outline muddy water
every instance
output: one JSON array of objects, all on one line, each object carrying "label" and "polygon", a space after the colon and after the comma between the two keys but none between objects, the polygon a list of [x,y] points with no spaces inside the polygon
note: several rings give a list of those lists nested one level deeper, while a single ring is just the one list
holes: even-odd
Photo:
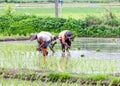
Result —
[{"label": "muddy water", "polygon": [[[73,58],[83,57],[88,58],[95,58],[104,59],[102,58],[107,59],[120,59],[120,53],[118,52],[104,52],[98,51],[100,52],[94,51],[90,50],[92,51],[88,50],[70,50],[70,57]],[[62,52],[61,51],[57,51],[55,55],[53,56],[57,57],[55,56],[60,57]]]},{"label": "muddy water", "polygon": [[[82,57],[82,56],[88,58],[99,58],[110,59],[108,58],[113,59],[120,59],[120,39],[114,38],[76,38],[74,42],[73,41],[72,46],[70,50],[70,54],[71,58],[75,58]],[[56,52],[54,56],[58,56],[58,58],[61,54],[62,53],[61,50],[56,50]],[[60,45],[58,45],[59,47],[60,49]]]},{"label": "muddy water", "polygon": [[[78,38],[72,43],[72,47],[69,54],[65,53],[64,57],[70,57],[72,59],[78,59],[77,66],[72,68],[72,72],[79,73],[115,73],[120,71],[120,67],[119,69],[120,63],[119,64],[120,58],[120,39],[108,38]],[[57,50],[57,51],[54,56],[57,57],[55,56],[63,57],[63,56],[60,50]],[[80,60],[82,59],[80,58],[84,58],[84,60]],[[79,67],[82,65],[83,64],[83,67]],[[83,63],[81,63],[81,61],[83,61]],[[68,69],[69,71],[71,70],[69,69]],[[61,70],[60,68],[59,70]],[[97,59],[99,60],[96,60]],[[61,63],[60,64],[61,66]]]},{"label": "muddy water", "polygon": [[[68,70],[67,68],[65,69],[63,68],[63,70],[66,70],[69,72],[87,73],[96,73],[107,72],[105,73],[112,72],[119,72],[120,70],[120,39],[112,38],[76,38],[74,42],[72,42],[72,45],[70,51],[69,49],[69,53],[66,52],[65,54],[61,52],[61,49],[59,41],[55,47],[55,48],[56,51],[54,55],[49,49],[48,47],[49,54],[48,55],[48,60],[49,58],[49,57],[56,58],[60,58],[60,63],[58,63],[54,66],[51,62],[52,67],[48,68],[51,70],[56,70],[57,66],[58,66],[58,70],[59,72],[62,68],[60,70],[60,66],[63,65],[67,65],[68,66]],[[39,58],[41,54],[40,52],[36,52],[35,47],[36,49],[37,45],[36,41],[31,42],[29,41],[20,41],[18,42],[3,42],[0,44],[0,48],[5,47],[7,43],[7,46],[6,48],[7,52],[0,51],[1,54],[0,55],[1,67],[5,67],[4,66],[5,65],[7,66],[5,66],[7,68],[11,67],[12,68],[14,67],[19,68],[19,64],[20,65],[20,68],[36,69],[36,59],[37,59]],[[61,56],[62,57],[67,57],[71,58],[66,62],[69,64],[65,64],[65,59],[61,59]],[[12,46],[17,46],[17,49],[12,51],[12,49],[16,49]],[[11,52],[8,50],[7,50],[10,46]],[[33,51],[29,51],[30,48]],[[11,55],[6,55],[9,53]],[[15,60],[15,61],[13,64],[12,62]],[[24,49],[25,47],[25,51],[23,51]],[[83,58],[85,59],[80,59]],[[77,61],[78,59],[78,63]],[[54,64],[56,64],[55,62]],[[65,66],[61,66],[63,67]],[[5,45],[2,45],[3,44]],[[24,46],[21,46],[22,45]],[[74,60],[75,59],[77,60]],[[99,60],[96,60],[97,59]],[[97,65],[94,65],[95,64]]]},{"label": "muddy water", "polygon": [[[76,38],[72,44],[71,49],[68,51],[70,52],[69,56],[72,58],[84,57],[89,58],[102,58],[109,59],[107,58],[116,59],[120,59],[120,39],[118,38]],[[31,45],[35,47],[36,49],[37,45],[36,41],[31,42],[29,41],[18,41],[20,42],[15,41],[11,42],[10,40],[9,44],[10,42],[12,46],[15,45],[19,46],[20,45]],[[61,51],[61,47],[59,41],[57,41],[57,45],[55,47],[56,53],[53,55],[51,51],[48,48],[49,54],[49,56],[60,57],[61,57],[62,53]],[[4,44],[8,44],[8,42],[3,42]],[[2,43],[0,46],[1,47],[2,47]],[[38,52],[36,52],[37,54],[38,56]],[[28,53],[29,55],[29,52]]]}]

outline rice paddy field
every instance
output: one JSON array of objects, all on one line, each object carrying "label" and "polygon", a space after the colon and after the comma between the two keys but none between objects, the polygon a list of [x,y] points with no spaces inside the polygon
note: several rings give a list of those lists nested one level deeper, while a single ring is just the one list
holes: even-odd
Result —
[{"label": "rice paddy field", "polygon": [[[44,64],[43,62],[43,58],[41,52],[37,51],[36,52],[37,42],[35,41],[18,41],[4,42],[0,42],[0,68],[13,69],[21,69],[40,70],[46,70],[51,71],[62,72],[80,74],[112,74],[119,73],[120,69],[120,62],[119,64],[120,58],[120,39],[118,38],[76,38],[74,42],[73,41],[72,46],[69,53],[62,53],[59,41],[57,41],[57,43],[55,47],[55,51],[56,51],[54,54],[51,52],[49,48],[48,49],[49,53],[47,57],[47,64]],[[58,83],[58,82],[52,84],[51,82],[46,82],[48,83],[37,81],[31,82],[31,81],[14,80],[14,82],[10,79],[2,79],[0,80],[1,86],[9,86],[10,83],[11,85],[12,86],[16,86],[16,84],[20,86],[28,86],[32,83],[32,86],[59,86]],[[70,85],[68,83],[61,83],[62,86]],[[70,86],[78,86],[78,83],[73,83],[73,85],[71,84]],[[5,81],[7,80],[8,82],[6,83]]]},{"label": "rice paddy field", "polygon": [[[71,49],[69,53],[62,53],[61,50],[60,43],[58,42],[55,48],[56,52],[54,55],[48,48],[49,52],[49,54],[47,58],[48,64],[46,68],[49,70],[54,70],[52,71],[58,70],[58,72],[60,67],[60,63],[63,59],[63,65],[65,64],[67,68],[69,69],[65,69],[62,71],[70,72],[75,73],[73,72],[82,73],[112,73],[119,72],[119,70],[120,70],[118,65],[120,64],[119,62],[120,48],[120,43],[119,45],[120,40],[118,39],[115,40],[115,41],[112,39],[91,39],[93,38],[89,39],[84,38],[80,39],[78,40],[80,41],[75,41],[73,44]],[[1,42],[0,45],[0,67],[5,68],[15,68],[22,69],[20,68],[35,69],[42,69],[44,65],[42,57],[41,52],[36,51],[37,43],[36,41],[32,42],[28,41],[14,41],[10,42]],[[67,60],[67,65],[66,63]],[[63,58],[64,57],[66,58]],[[95,64],[97,65],[94,65]]]},{"label": "rice paddy field", "polygon": [[[56,52],[53,54],[48,47],[49,54],[46,58],[47,60],[47,64],[43,64],[43,58],[41,52],[36,51],[37,43],[36,41],[32,41],[32,42],[28,40],[26,41],[18,41],[0,42],[0,68],[11,69],[19,69],[40,70],[45,70],[52,71],[69,73],[76,74],[111,74],[120,73],[120,39],[118,38],[76,38],[71,47],[70,52],[62,53],[59,41],[57,41],[55,48],[54,48]],[[106,9],[107,9],[117,16],[119,19],[120,15],[120,3],[64,3],[62,7],[59,4],[59,17],[65,18],[69,18],[82,19],[89,15],[96,16],[103,16],[107,13]],[[18,14],[22,14],[35,15],[43,17],[55,17],[54,8],[54,3],[25,3],[9,3],[13,9],[13,13]],[[33,81],[14,79],[7,79],[0,76],[0,86],[83,86],[79,84],[81,83],[75,83],[47,82],[43,82],[39,80]],[[6,3],[0,3],[0,15],[3,15],[7,7]],[[99,81],[97,86],[101,86]],[[4,38],[6,37],[1,37]],[[87,86],[89,85],[84,85]],[[111,86],[113,85],[108,85]]]},{"label": "rice paddy field", "polygon": [[[120,17],[120,3],[63,3],[62,7],[59,3],[59,17],[66,18],[73,18],[77,19],[82,18],[82,19],[89,15],[98,16],[103,16],[107,13],[109,13],[106,10],[106,9],[110,11],[118,17]],[[49,17],[47,16],[54,17],[55,17],[55,4],[53,3],[9,3],[9,4],[12,8],[13,9],[13,13],[18,14],[22,14],[35,15],[43,17]],[[0,6],[0,15],[4,14],[5,10],[7,7],[6,3],[1,3]]]}]

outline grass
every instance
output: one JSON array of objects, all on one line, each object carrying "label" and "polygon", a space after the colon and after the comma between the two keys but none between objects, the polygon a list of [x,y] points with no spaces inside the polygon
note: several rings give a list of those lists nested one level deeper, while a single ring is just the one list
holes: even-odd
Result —
[{"label": "grass", "polygon": [[[78,74],[62,73],[53,71],[49,72],[51,71],[39,71],[23,69],[22,70],[20,69],[21,70],[15,69],[17,70],[11,69],[0,69],[0,79],[1,79],[0,83],[5,84],[7,84],[12,78],[13,82],[11,84],[15,85],[16,84],[18,85],[19,84],[18,81],[19,79],[19,82],[24,82],[22,83],[26,84],[24,83],[25,81],[27,86],[27,83],[31,83],[32,85],[32,83],[37,84],[38,80],[40,83],[38,84],[43,84],[42,83],[47,85],[51,82],[52,82],[51,85],[59,84],[64,85],[62,84],[66,85],[70,85],[71,86],[70,84],[76,85],[79,84],[99,84],[97,83],[102,84],[118,84],[120,82],[120,78],[109,74]],[[9,81],[6,83],[4,81],[4,77],[7,80]],[[33,84],[32,86],[34,86]]]},{"label": "grass", "polygon": [[77,86],[80,84],[76,83],[67,83],[53,82],[55,83],[51,82],[43,82],[39,80],[37,81],[38,80],[34,81],[27,81],[26,79],[26,81],[15,79],[1,79],[0,84],[2,84],[2,86],[11,86],[9,85],[14,86],[19,86],[17,85],[22,86],[60,86],[58,85],[65,86],[67,85],[72,86]]},{"label": "grass", "polygon": [[[96,4],[94,7],[89,4],[90,3],[86,3],[68,4],[67,3],[63,4],[63,6],[62,11],[60,8],[59,11],[59,17],[65,18],[69,18],[69,17],[77,19],[80,18],[84,18],[89,15],[100,16],[104,16],[106,12],[105,9],[106,8],[111,10],[113,14],[115,14],[118,18],[120,15],[120,11],[119,7],[120,6],[116,6],[119,5],[119,4],[116,5],[116,3],[114,4]],[[15,13],[17,14],[21,14],[25,13],[23,14],[35,15],[43,17],[49,16],[51,17],[55,17],[54,6],[54,4],[52,3],[48,4],[32,4],[34,5],[30,4],[23,4],[21,5],[23,6],[14,8],[15,6],[15,4],[12,4],[13,8],[15,9]],[[0,15],[1,15],[4,13],[4,9],[6,9],[1,7],[0,10]],[[2,5],[1,3],[0,5],[4,7],[3,3]]]}]

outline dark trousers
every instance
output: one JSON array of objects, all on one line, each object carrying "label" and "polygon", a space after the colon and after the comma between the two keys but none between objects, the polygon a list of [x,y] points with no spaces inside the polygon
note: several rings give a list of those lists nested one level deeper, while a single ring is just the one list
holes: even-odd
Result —
[{"label": "dark trousers", "polygon": [[[62,43],[62,40],[60,40],[61,45],[63,53],[64,51],[65,53],[65,50],[69,51],[67,50],[69,49],[64,46],[66,45]],[[68,39],[64,41],[67,43],[70,47],[71,45],[71,43],[70,39]],[[66,49],[65,49],[65,48],[66,48]]]}]

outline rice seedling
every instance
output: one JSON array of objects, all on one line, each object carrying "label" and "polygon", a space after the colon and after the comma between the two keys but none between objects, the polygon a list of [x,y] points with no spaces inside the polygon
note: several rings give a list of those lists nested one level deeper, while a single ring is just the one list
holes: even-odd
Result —
[{"label": "rice seedling", "polygon": [[[79,51],[75,51],[79,54],[77,57],[74,57],[75,55],[72,50],[73,49],[77,47],[74,45],[72,45],[76,47],[72,47],[71,51],[69,54],[62,55],[60,51],[57,47],[56,49],[56,53],[54,54],[53,54],[49,51],[50,52],[48,56],[47,57],[47,64],[44,65],[41,52],[36,51],[36,42],[30,43],[32,42],[26,41],[22,41],[17,42],[1,42],[0,45],[0,68],[4,68],[9,69],[9,68],[14,69],[25,69],[40,70],[47,71],[45,70],[52,71],[57,71],[65,73],[86,74],[107,74],[118,73],[120,70],[119,65],[120,67],[119,59],[115,59],[118,57],[112,58],[111,58],[106,55],[106,58],[92,57],[93,56],[99,55],[100,53],[104,53],[103,51],[99,52],[90,52],[90,54],[85,52],[83,54],[83,50],[82,49],[78,52]],[[97,75],[99,76],[92,75],[88,78],[92,77],[91,78],[93,81],[94,79],[99,81],[100,80],[105,79],[106,76],[104,75]],[[21,86],[24,85],[29,86],[29,82],[28,84],[24,83],[21,85],[18,80],[13,83],[9,80],[11,82],[8,84],[13,84],[15,85],[19,83]],[[114,83],[118,83],[119,81],[119,79],[118,78],[114,78],[110,80],[111,84]],[[39,84],[38,82],[32,82],[33,84],[33,86],[35,86]],[[23,74],[22,71],[20,76],[19,74],[19,79],[23,78],[22,75]],[[79,56],[82,55],[82,54],[85,55],[85,57],[84,58],[80,58]],[[57,86],[58,84],[58,82],[53,84],[52,86]],[[1,81],[1,84],[5,84],[5,80]],[[74,83],[70,86],[78,85],[78,83]],[[69,85],[67,82],[63,84],[61,85]],[[78,46],[84,47],[78,42],[76,42],[80,45]],[[87,54],[88,54],[92,56],[90,57],[89,58]],[[55,46],[58,47],[59,47],[60,49],[59,44]],[[100,82],[98,82],[97,85],[99,86]],[[33,77],[35,76],[31,76],[31,81]],[[37,79],[39,79],[39,75],[38,77],[35,77]],[[83,76],[84,81],[85,80],[85,76]],[[64,74],[62,78],[65,78]],[[43,82],[41,82],[41,83],[47,85]],[[50,83],[46,83],[50,85],[52,84]],[[33,74],[32,73],[28,74],[29,75]],[[87,42],[90,43],[90,40]],[[87,46],[88,47],[87,49],[89,50],[89,47]],[[91,53],[93,54],[95,55],[92,55],[91,54]],[[81,40],[81,41],[85,42],[82,40]],[[111,80],[115,79],[114,80],[114,81]],[[27,82],[26,79],[25,82]],[[90,82],[91,84],[93,83],[91,82]],[[87,81],[86,84],[87,86]],[[85,41],[87,41],[86,39]],[[96,49],[95,47],[94,49]],[[119,48],[119,45],[118,46]],[[70,54],[71,53],[71,56]],[[56,79],[56,76],[55,77]]]}]

